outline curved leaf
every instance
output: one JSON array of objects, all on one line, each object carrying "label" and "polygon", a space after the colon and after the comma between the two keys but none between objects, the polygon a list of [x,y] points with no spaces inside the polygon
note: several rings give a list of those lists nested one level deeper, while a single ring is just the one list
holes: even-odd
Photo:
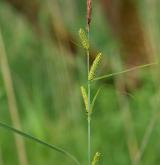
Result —
[{"label": "curved leaf", "polygon": [[73,160],[77,165],[80,165],[79,161],[71,154],[70,153],[66,151],[61,148],[57,147],[57,146],[46,143],[46,142],[39,139],[33,136],[23,132],[12,127],[0,121],[0,127],[1,127],[7,130],[11,131],[24,137],[33,141],[42,145],[58,152],[61,153],[66,156]]}]

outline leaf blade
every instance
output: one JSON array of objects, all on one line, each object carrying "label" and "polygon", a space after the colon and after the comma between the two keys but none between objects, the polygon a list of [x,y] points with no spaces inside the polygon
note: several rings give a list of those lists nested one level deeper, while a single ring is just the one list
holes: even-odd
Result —
[{"label": "leaf blade", "polygon": [[143,65],[138,66],[128,69],[122,71],[109,74],[95,78],[91,81],[94,81],[101,80],[107,78],[122,74],[126,73],[139,69],[145,68],[153,65],[157,65],[159,63],[156,62],[152,62],[154,63],[151,63]]},{"label": "leaf blade", "polygon": [[0,121],[0,127],[13,132],[22,136],[33,141],[42,145],[58,152],[68,157],[74,161],[77,165],[81,165],[80,164],[76,158],[71,154],[63,149],[56,146],[48,143],[37,138],[31,135],[19,130],[12,127]]},{"label": "leaf blade", "polygon": [[92,101],[91,106],[91,114],[93,112],[93,108],[96,100],[101,89],[102,88],[99,88],[96,93]]}]

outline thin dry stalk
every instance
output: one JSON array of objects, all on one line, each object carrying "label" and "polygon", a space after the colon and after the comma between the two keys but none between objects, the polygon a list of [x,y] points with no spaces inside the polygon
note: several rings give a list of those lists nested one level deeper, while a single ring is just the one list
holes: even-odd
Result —
[{"label": "thin dry stalk", "polygon": [[[132,115],[130,111],[130,109],[127,97],[123,94],[125,90],[125,80],[122,75],[115,77],[115,86],[117,90],[117,96],[119,105],[122,113],[124,128],[125,133],[127,142],[128,149],[130,157],[132,164],[134,161],[134,159],[136,154],[139,150],[138,144],[134,129]],[[116,64],[115,65],[115,70],[120,70],[118,69],[122,67]]]},{"label": "thin dry stalk", "polygon": [[92,10],[92,0],[87,0],[87,31],[89,32],[91,20]]},{"label": "thin dry stalk", "polygon": [[[128,148],[131,161],[132,163],[134,160],[135,156],[138,151],[138,143],[136,138],[134,129],[133,124],[132,114],[131,114],[127,98],[123,95],[118,92],[117,91],[117,95],[120,108],[122,113],[124,128],[125,133],[126,137],[127,143]],[[118,88],[117,86],[116,88]]]},{"label": "thin dry stalk", "polygon": [[[148,16],[148,20],[145,27],[147,27],[146,30],[146,34],[148,34],[150,39],[150,42],[152,50],[151,49],[152,58],[155,58],[158,62],[159,60],[156,56],[159,52],[159,47],[157,43],[159,43],[158,32],[158,28],[157,30],[158,24],[156,20],[158,12],[157,7],[158,1],[156,0],[151,0],[153,1],[147,0],[145,6],[146,4],[146,11],[150,10],[149,14],[147,11]],[[152,110],[153,111],[153,115],[148,126],[147,127],[142,140],[140,149],[136,155],[134,163],[134,165],[139,165],[146,149],[151,136],[156,125],[158,118],[159,115],[157,109],[159,109],[159,101],[156,102],[156,98],[160,98],[159,97],[160,92],[157,92],[156,96],[154,98],[154,104],[157,105],[153,107],[154,111]],[[153,76],[154,81],[156,89],[159,85],[159,70],[158,68],[151,71],[151,73]]]},{"label": "thin dry stalk", "polygon": [[145,134],[143,138],[141,146],[138,152],[135,157],[135,159],[133,165],[139,165],[142,157],[144,153],[149,141],[151,136],[156,124],[157,119],[157,115],[154,115],[151,120],[145,132]]},{"label": "thin dry stalk", "polygon": [[[7,57],[3,40],[1,33],[1,30],[0,33],[0,62],[2,74],[3,77],[6,90],[7,98],[8,99],[9,111],[14,128],[21,129],[20,116],[19,118],[18,110],[16,102],[15,93],[14,94],[13,84],[12,80],[9,66]],[[28,165],[28,162],[26,154],[25,144],[23,138],[17,135],[15,135],[15,138],[18,155],[19,163],[21,165]]]}]

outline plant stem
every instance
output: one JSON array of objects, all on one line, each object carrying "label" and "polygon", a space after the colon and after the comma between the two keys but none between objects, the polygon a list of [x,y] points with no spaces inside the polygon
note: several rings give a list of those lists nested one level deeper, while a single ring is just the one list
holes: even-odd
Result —
[{"label": "plant stem", "polygon": [[88,116],[88,165],[92,164],[91,163],[91,134],[90,123],[91,119],[89,114]]},{"label": "plant stem", "polygon": [[[91,92],[90,85],[90,80],[87,81],[88,87],[88,120],[87,118],[88,122],[88,165],[92,164],[91,163],[91,126],[90,128],[91,124],[91,117],[90,113],[91,115],[90,111],[91,113],[90,102],[90,96]],[[88,79],[90,68],[90,61],[89,50],[87,50],[87,66],[88,74],[87,79]],[[88,40],[89,38],[89,30],[88,32]]]},{"label": "plant stem", "polygon": [[[4,43],[2,34],[0,28],[0,64],[2,76],[4,82],[6,93],[7,98],[8,102],[9,111],[11,118],[11,120],[14,126],[21,130],[22,126],[21,125],[20,116],[18,110],[16,99],[13,82],[11,73],[9,64],[8,59],[6,52],[5,44]],[[19,163],[21,165],[29,165],[28,159],[27,156],[25,144],[24,140],[16,135],[15,136],[15,140],[17,152]]]},{"label": "plant stem", "polygon": [[[90,87],[91,83],[90,85],[91,81],[89,80],[90,64],[90,51],[88,47],[87,52],[87,67],[88,73],[87,78],[88,82],[87,80],[88,88],[88,119],[87,117],[88,123],[88,165],[91,165],[91,106],[90,101],[91,89]],[[87,19],[86,23],[87,21],[87,27],[86,25],[88,40],[90,46],[90,25],[91,21],[92,7],[92,0],[87,0]]]}]

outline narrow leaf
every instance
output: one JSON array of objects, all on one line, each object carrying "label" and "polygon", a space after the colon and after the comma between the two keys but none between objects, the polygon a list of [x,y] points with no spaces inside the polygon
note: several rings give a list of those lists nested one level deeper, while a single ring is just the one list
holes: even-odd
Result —
[{"label": "narrow leaf", "polygon": [[115,76],[126,73],[139,69],[145,68],[150,66],[158,64],[157,62],[153,62],[155,63],[151,63],[143,65],[138,66],[128,69],[118,72],[109,74],[107,75],[101,76],[93,79],[92,81],[102,80],[103,79]]},{"label": "narrow leaf", "polygon": [[92,101],[91,106],[91,114],[93,111],[94,105],[98,95],[101,89],[102,88],[99,88],[96,93]]},{"label": "narrow leaf", "polygon": [[46,143],[46,142],[39,139],[33,136],[21,131],[10,126],[0,121],[0,127],[1,127],[7,130],[11,131],[24,137],[31,140],[44,146],[51,149],[56,151],[68,157],[74,161],[77,165],[81,165],[80,164],[78,161],[73,155],[66,151],[61,148],[57,147],[57,146]]}]

